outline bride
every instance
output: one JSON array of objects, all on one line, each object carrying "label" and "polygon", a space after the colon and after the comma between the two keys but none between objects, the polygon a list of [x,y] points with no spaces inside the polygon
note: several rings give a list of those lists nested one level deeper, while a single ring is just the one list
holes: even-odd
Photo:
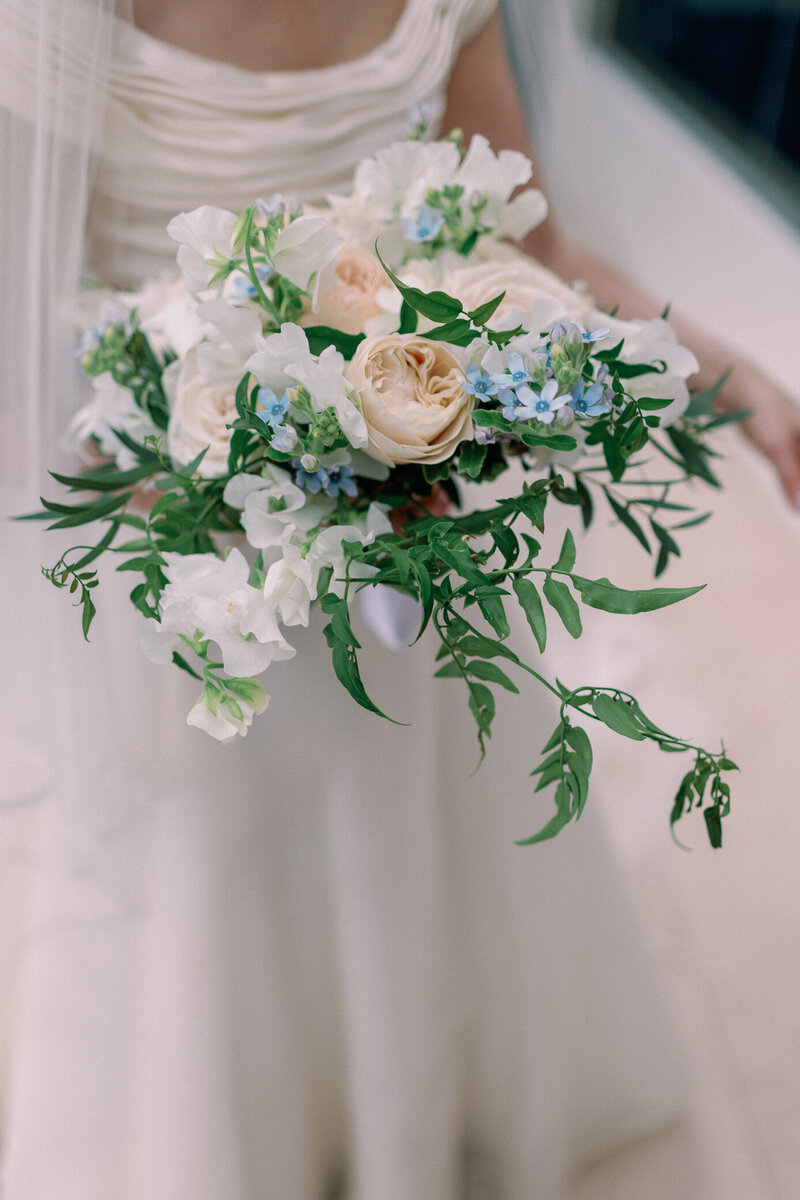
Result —
[{"label": "bride", "polygon": [[[20,564],[5,610],[6,659],[16,673],[3,753],[7,802],[28,803],[35,818],[27,923],[3,984],[13,1012],[2,1143],[7,1200],[434,1200],[471,1196],[558,1200],[578,1163],[667,1119],[680,1105],[673,1047],[624,897],[592,814],[554,844],[522,851],[512,841],[537,825],[523,764],[549,733],[550,715],[537,695],[504,716],[488,761],[473,780],[469,729],[432,673],[424,645],[398,659],[372,640],[364,667],[377,698],[412,725],[401,730],[350,706],[325,661],[320,628],[309,629],[290,668],[273,666],[273,703],[264,732],[226,751],[183,726],[184,686],[143,662],[123,577],[103,579],[106,596],[91,647],[80,644],[76,619],[34,583],[39,564],[59,553],[28,526],[5,531],[2,552]],[[166,221],[201,202],[239,209],[269,189],[313,202],[344,188],[362,156],[409,133],[422,111],[431,128],[486,132],[498,147],[525,143],[521,111],[509,79],[494,0],[230,0],[136,0],[132,13],[114,13],[108,0],[3,0],[2,127],[11,165],[4,205],[2,358],[10,415],[2,446],[3,511],[32,509],[74,402],[64,308],[81,271],[102,283],[129,288],[174,268]],[[757,429],[784,455],[787,488],[800,492],[795,428],[774,394]],[[572,254],[548,227],[532,247],[562,266]],[[545,3],[534,14],[539,48],[553,38],[553,15]],[[612,276],[584,255],[579,272],[599,290]]]}]

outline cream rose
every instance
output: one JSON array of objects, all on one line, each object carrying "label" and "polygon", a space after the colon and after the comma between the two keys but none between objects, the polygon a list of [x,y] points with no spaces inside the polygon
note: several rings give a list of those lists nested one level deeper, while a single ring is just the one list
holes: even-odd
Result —
[{"label": "cream rose", "polygon": [[471,412],[474,398],[463,390],[464,373],[458,361],[444,345],[413,334],[393,335],[363,340],[346,372],[357,397],[367,426],[369,442],[366,452],[374,458],[389,465],[405,463],[436,463],[450,457],[459,442],[472,436]]},{"label": "cream rose", "polygon": [[542,299],[555,301],[559,307],[559,316],[578,321],[591,310],[592,304],[586,295],[570,287],[557,275],[534,260],[527,258],[520,257],[505,261],[493,261],[455,269],[445,275],[443,290],[459,299],[467,311],[472,311],[505,291],[505,296],[495,312],[493,320],[514,310],[528,311]]},{"label": "cream rose", "polygon": [[383,311],[377,297],[380,290],[386,287],[389,281],[377,258],[367,250],[354,244],[346,244],[339,252],[335,268],[335,283],[333,287],[319,292],[317,311],[304,317],[302,324],[317,324],[330,325],[347,333],[356,334],[364,331],[366,322]]},{"label": "cream rose", "polygon": [[163,380],[170,404],[170,416],[167,433],[167,447],[174,464],[181,466],[189,463],[207,446],[207,452],[196,473],[206,479],[226,475],[231,432],[227,427],[236,418],[235,397],[235,384],[227,382],[209,384],[204,381],[198,357],[198,347],[188,352],[182,362],[171,364],[164,373]]}]

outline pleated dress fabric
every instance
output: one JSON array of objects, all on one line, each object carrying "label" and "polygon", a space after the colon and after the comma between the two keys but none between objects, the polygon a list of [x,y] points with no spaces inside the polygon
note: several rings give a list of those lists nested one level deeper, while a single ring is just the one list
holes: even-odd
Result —
[{"label": "pleated dress fabric", "polygon": [[[433,680],[432,645],[426,640],[398,656],[359,625],[365,681],[380,706],[408,726],[392,725],[356,707],[334,678],[318,620],[291,635],[297,658],[269,668],[270,707],[244,740],[224,748],[183,723],[195,691],[191,680],[142,659],[125,579],[106,573],[85,678],[60,682],[75,732],[71,766],[43,810],[32,925],[26,940],[4,1140],[4,1183],[8,1200],[539,1200],[561,1200],[575,1166],[670,1117],[681,1096],[673,1044],[617,871],[592,813],[553,845],[524,849],[513,844],[548,816],[532,803],[528,772],[556,717],[534,688],[501,700],[488,760],[474,777],[476,750],[464,699],[453,680]],[[171,215],[205,202],[236,209],[276,190],[312,202],[343,188],[360,156],[409,133],[409,105],[424,103],[440,118],[448,75],[461,44],[481,28],[494,6],[486,0],[411,0],[389,41],[360,60],[323,70],[261,74],[192,56],[119,21],[104,139],[88,227],[88,270],[101,282],[128,287],[171,270],[174,248],[163,231]]]}]

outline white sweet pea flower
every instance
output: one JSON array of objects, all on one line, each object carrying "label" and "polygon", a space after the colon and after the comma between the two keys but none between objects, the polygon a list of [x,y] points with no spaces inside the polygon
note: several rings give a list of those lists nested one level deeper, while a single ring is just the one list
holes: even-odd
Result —
[{"label": "white sweet pea flower", "polygon": [[[317,535],[306,556],[317,576],[322,569],[328,566],[333,568],[329,591],[343,597],[345,589],[345,543],[356,542],[370,546],[376,537],[392,531],[386,507],[373,502],[365,516],[361,517],[358,524],[328,526]],[[377,568],[361,562],[350,562],[350,578],[360,580],[367,579],[377,572]]]},{"label": "white sweet pea flower", "polygon": [[115,381],[109,371],[94,378],[92,399],[75,414],[65,434],[64,442],[66,449],[77,450],[91,437],[96,438],[100,453],[113,459],[122,471],[138,466],[139,458],[115,435],[114,430],[121,430],[141,445],[148,436],[160,437],[163,433],[153,422],[149,414],[137,405],[132,392]]},{"label": "white sweet pea flower", "polygon": [[366,446],[368,441],[366,427],[345,375],[345,361],[341,353],[331,346],[327,347],[319,357],[312,354],[304,330],[296,325],[284,322],[279,333],[255,339],[258,349],[245,364],[245,368],[251,371],[261,386],[269,387],[277,396],[300,383],[309,393],[314,411],[320,412],[333,407],[343,432],[353,446],[359,448]]},{"label": "white sweet pea flower", "polygon": [[296,384],[296,377],[288,372],[288,364],[313,360],[305,331],[295,324],[286,322],[282,325],[280,332],[255,338],[256,352],[245,362],[245,369],[251,372],[261,386],[270,388],[278,397]]},{"label": "white sweet pea flower", "polygon": [[171,238],[180,244],[177,257],[188,291],[195,293],[207,289],[218,267],[215,262],[228,260],[233,256],[232,231],[237,219],[236,215],[226,210],[211,206],[201,206],[191,211],[179,214],[168,223],[167,232]]},{"label": "white sweet pea flower", "polygon": [[298,362],[287,364],[286,372],[307,389],[311,397],[312,406],[317,413],[329,408],[333,408],[343,432],[353,447],[362,448],[368,444],[367,427],[344,373],[346,366],[343,355],[332,346],[327,346],[318,359],[310,354]]},{"label": "white sweet pea flower", "polygon": [[326,267],[334,263],[339,250],[346,240],[333,227],[326,217],[303,216],[292,221],[278,234],[272,256],[274,268],[298,287],[307,290],[312,283],[312,308],[316,309],[321,278]]},{"label": "white sweet pea flower", "polygon": [[200,314],[197,299],[187,289],[182,278],[168,284],[158,283],[150,284],[145,288],[136,307],[141,328],[148,336],[151,345],[157,353],[172,349],[180,358],[209,335],[209,327]]},{"label": "white sweet pea flower", "polygon": [[220,344],[227,344],[236,354],[237,368],[240,372],[240,378],[245,372],[244,363],[253,352],[256,345],[256,339],[261,336],[262,330],[261,318],[258,312],[253,309],[232,304],[218,296],[204,301],[198,307],[198,314],[205,324],[208,338]]},{"label": "white sweet pea flower", "polygon": [[474,135],[463,161],[457,170],[454,182],[464,187],[465,197],[476,193],[486,197],[487,204],[481,213],[482,221],[494,229],[496,235],[519,240],[547,216],[547,203],[542,193],[536,189],[529,189],[512,200],[508,199],[517,187],[528,182],[532,173],[532,164],[522,153],[510,150],[501,150],[497,155],[491,150],[488,140],[480,135]]},{"label": "white sweet pea flower", "polygon": [[291,525],[305,533],[315,527],[332,510],[333,502],[323,495],[311,498],[293,482],[289,472],[270,464],[261,476],[247,475],[236,476],[227,484],[223,497],[225,503],[242,510],[241,521],[247,540],[253,547],[264,550],[280,546],[287,526]]},{"label": "white sweet pea flower", "polygon": [[233,547],[223,561],[214,554],[185,555],[165,553],[165,572],[169,581],[161,596],[161,622],[150,618],[141,639],[143,651],[155,663],[171,662],[172,652],[183,648],[181,635],[192,639],[198,629],[218,646],[225,671],[232,676],[250,676],[260,673],[273,662],[291,658],[295,652],[280,632],[275,611],[264,598],[262,591],[249,583],[250,568],[241,552]]},{"label": "white sweet pea flower", "polygon": [[264,711],[271,699],[255,681],[238,680],[231,686],[238,686],[233,698],[241,716],[212,689],[207,689],[187,715],[187,724],[199,728],[219,741],[228,741],[237,736],[245,736],[254,716]]},{"label": "white sweet pea flower", "polygon": [[309,622],[310,604],[316,597],[319,568],[313,561],[302,556],[299,548],[293,540],[298,531],[293,525],[285,526],[281,541],[282,557],[269,567],[264,586],[264,596],[268,603],[273,606],[283,624],[307,626]]},{"label": "white sweet pea flower", "polygon": [[440,189],[453,180],[459,164],[458,148],[451,142],[404,141],[392,145],[361,161],[355,172],[352,195],[346,196],[329,196],[328,201],[334,213],[336,224],[348,240],[373,250],[377,238],[382,259],[395,268],[402,263],[408,248],[402,218],[412,216],[424,202],[429,188]]}]

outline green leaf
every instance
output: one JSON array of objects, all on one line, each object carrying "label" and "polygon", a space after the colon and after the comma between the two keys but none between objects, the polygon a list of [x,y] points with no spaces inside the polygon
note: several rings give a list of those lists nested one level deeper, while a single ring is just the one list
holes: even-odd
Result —
[{"label": "green leaf", "polygon": [[474,441],[466,441],[462,443],[458,460],[458,472],[472,479],[479,478],[487,453],[487,446]]},{"label": "green leaf", "polygon": [[78,477],[67,476],[54,472],[49,472],[53,479],[73,490],[102,492],[122,490],[156,473],[155,468],[149,462],[127,471],[104,472],[100,474],[87,473]]},{"label": "green leaf", "polygon": [[690,419],[714,415],[714,402],[731,375],[733,367],[729,367],[725,370],[714,384],[706,390],[692,394],[685,416]]},{"label": "green leaf", "polygon": [[538,591],[531,580],[524,578],[515,578],[512,584],[513,589],[521,606],[538,645],[540,652],[544,652],[546,644],[546,622],[543,606]]},{"label": "green leaf", "polygon": [[715,805],[705,807],[703,811],[710,843],[713,848],[722,848],[722,837],[721,814],[719,808]]},{"label": "green leaf", "polygon": [[416,333],[418,321],[417,313],[404,299],[401,304],[400,315],[400,319],[398,332],[402,334]]},{"label": "green leaf", "polygon": [[459,318],[426,331],[425,338],[434,341],[456,342],[466,335],[467,342],[472,341],[475,335],[468,320]]},{"label": "green leaf", "polygon": [[468,314],[472,322],[476,325],[485,325],[505,298],[506,292],[504,291],[499,295],[479,306],[479,307]]},{"label": "green leaf", "polygon": [[686,588],[658,588],[638,590],[630,590],[619,588],[604,577],[597,580],[591,580],[572,574],[571,579],[583,602],[590,606],[610,613],[627,614],[654,611],[685,599],[704,589],[705,585]]},{"label": "green leaf", "polygon": [[[490,689],[481,683],[474,683],[470,687],[469,707],[478,725],[480,735],[490,736],[491,731],[491,725],[494,718],[496,709],[494,696]],[[481,747],[483,750],[483,743],[481,739]]]},{"label": "green leaf", "polygon": [[[451,660],[437,670],[434,675],[435,678],[464,678],[464,668],[455,658],[451,658]],[[446,646],[444,648],[446,652],[450,652]]]},{"label": "green leaf", "polygon": [[88,636],[90,628],[96,614],[96,609],[89,592],[85,590],[82,596],[82,632],[84,639],[88,641]]},{"label": "green leaf", "polygon": [[512,693],[519,694],[519,689],[507,675],[496,663],[487,661],[483,659],[477,659],[468,663],[466,667],[467,672],[472,676],[486,682],[496,683]]},{"label": "green leaf", "polygon": [[503,643],[481,635],[473,634],[467,634],[461,638],[458,644],[458,649],[462,654],[487,658],[502,657],[519,664],[519,659],[515,652]]},{"label": "green leaf", "polygon": [[593,763],[593,756],[591,744],[588,736],[582,726],[568,725],[564,735],[566,740],[586,767],[586,776],[590,774]]},{"label": "green leaf", "polygon": [[519,554],[519,543],[512,529],[508,525],[501,524],[492,528],[490,532],[495,545],[503,557],[505,567],[510,567],[516,560]]},{"label": "green leaf", "polygon": [[675,402],[672,398],[639,397],[636,402],[642,411],[655,412],[665,409]]},{"label": "green leaf", "polygon": [[545,579],[543,590],[545,598],[558,614],[567,630],[573,638],[579,638],[582,632],[582,626],[578,606],[567,585],[548,574]]},{"label": "green leaf", "polygon": [[108,529],[102,539],[82,557],[74,563],[72,569],[76,571],[80,570],[99,557],[109,548],[118,529],[118,525],[112,521]]},{"label": "green leaf", "polygon": [[460,315],[464,311],[461,302],[441,291],[434,291],[427,293],[415,288],[405,285],[390,269],[383,260],[376,244],[376,254],[384,269],[400,292],[406,303],[413,309],[429,319],[438,322],[447,322]]},{"label": "green leaf", "polygon": [[666,363],[662,360],[658,360],[649,364],[632,364],[619,361],[615,362],[614,372],[621,379],[629,379],[653,373],[662,374],[666,372]]},{"label": "green leaf", "polygon": [[509,636],[510,630],[505,614],[503,602],[501,596],[480,596],[478,600],[478,605],[482,614],[501,639]]},{"label": "green leaf", "polygon": [[329,326],[318,325],[316,326],[305,327],[304,331],[308,339],[309,347],[313,354],[318,355],[322,353],[327,346],[334,346],[347,360],[352,359],[358,346],[365,338],[364,333],[350,334]]},{"label": "green leaf", "polygon": [[633,740],[644,740],[645,736],[640,729],[632,712],[625,703],[604,693],[597,693],[592,698],[592,707],[597,717],[606,725],[614,731]]},{"label": "green leaf", "polygon": [[610,436],[603,438],[602,444],[606,463],[612,478],[615,482],[619,480],[625,472],[626,460],[616,440]]},{"label": "green leaf", "polygon": [[628,507],[618,502],[610,492],[606,491],[606,496],[611,507],[617,517],[620,521],[636,538],[649,555],[652,553],[650,545],[640,525],[632,515]]},{"label": "green leaf", "polygon": [[173,651],[172,658],[173,663],[196,679],[202,681],[202,676],[192,668],[183,656],[177,651]]},{"label": "green leaf", "polygon": [[347,600],[332,593],[328,593],[321,597],[320,605],[323,611],[330,615],[331,619],[330,626],[333,636],[349,647],[359,649],[360,645],[354,635],[349,620],[349,613]]},{"label": "green leaf", "polygon": [[[124,505],[133,495],[132,490],[124,493],[115,495],[109,499],[84,506],[76,506],[70,510],[70,515],[65,516],[47,527],[49,529],[61,529],[74,527],[84,524],[90,523],[108,515]],[[65,510],[69,506],[62,506]]]},{"label": "green leaf", "polygon": [[362,707],[396,724],[404,724],[389,717],[376,706],[367,693],[360,675],[354,650],[336,637],[331,621],[323,630],[331,646],[334,670],[339,680],[357,703]]},{"label": "green leaf", "polygon": [[573,535],[570,529],[567,529],[563,541],[558,560],[551,569],[566,572],[570,572],[575,564],[576,554],[575,544]]},{"label": "green leaf", "polygon": [[571,793],[567,781],[562,781],[555,790],[556,813],[542,829],[530,837],[516,842],[520,846],[536,844],[553,838],[568,824],[572,817],[571,806]]}]

